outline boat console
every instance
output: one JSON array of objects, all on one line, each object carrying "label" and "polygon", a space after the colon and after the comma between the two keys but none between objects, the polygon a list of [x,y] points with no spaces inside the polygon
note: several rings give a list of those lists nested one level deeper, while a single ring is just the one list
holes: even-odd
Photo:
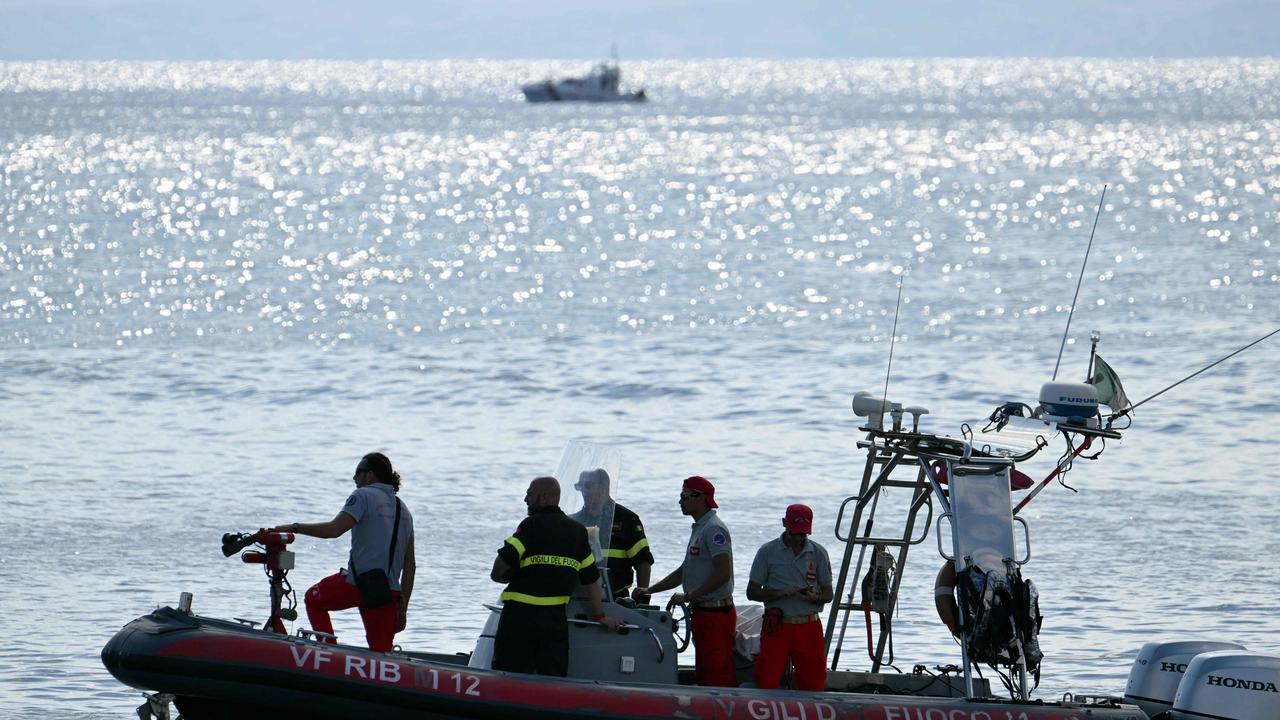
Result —
[{"label": "boat console", "polygon": [[[569,628],[569,678],[607,682],[633,682],[678,684],[677,652],[681,649],[672,630],[681,626],[665,610],[651,606],[626,607],[617,603],[608,604],[607,613],[623,622],[617,633],[609,633],[593,620],[588,601],[578,594],[570,602],[567,609]],[[502,609],[501,605],[485,605],[491,611],[468,662],[469,668],[491,669],[494,638]]]}]

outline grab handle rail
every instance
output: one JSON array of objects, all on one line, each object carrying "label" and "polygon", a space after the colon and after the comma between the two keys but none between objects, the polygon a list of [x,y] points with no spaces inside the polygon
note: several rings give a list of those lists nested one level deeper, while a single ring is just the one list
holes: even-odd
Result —
[{"label": "grab handle rail", "polygon": [[999,473],[1006,469],[1007,465],[1003,464],[973,464],[967,463],[954,465],[954,471],[957,476],[974,475],[994,475]]},{"label": "grab handle rail", "polygon": [[[881,544],[887,546],[901,546],[916,545],[922,542],[927,538],[929,526],[932,520],[933,505],[926,501],[927,515],[924,525],[924,531],[920,537],[915,539],[906,539],[890,537],[874,537],[856,538],[860,544]],[[842,504],[838,512],[835,528],[835,535],[841,542],[846,543],[850,542],[850,536],[842,535],[841,530],[843,526],[843,517],[847,504],[851,501],[861,499],[860,495],[849,496]]]},{"label": "grab handle rail", "polygon": [[1026,552],[1025,557],[1020,560],[1014,559],[1019,566],[1026,564],[1031,558],[1031,551],[1029,533],[1030,535],[1029,526],[1025,519],[1019,516],[1013,516],[1012,520],[1023,525],[1024,533],[1024,545]]},{"label": "grab handle rail", "polygon": [[[1012,521],[1022,524],[1024,531],[1024,540],[1025,556],[1021,559],[1015,559],[1014,562],[1020,566],[1025,564],[1031,560],[1031,551],[1029,533],[1030,535],[1029,526],[1024,518],[1017,516],[1013,516]],[[951,522],[952,513],[947,512],[939,514],[936,525],[936,540],[939,553],[945,560],[954,561],[954,556],[947,554],[943,548],[941,526],[943,520],[946,519]]]},{"label": "grab handle rail", "polygon": [[955,559],[953,555],[948,555],[944,549],[942,543],[942,530],[941,525],[944,518],[950,523],[952,516],[952,512],[945,512],[938,515],[936,526],[936,540],[939,553],[945,560],[952,561]]},{"label": "grab handle rail", "polygon": [[[629,623],[622,623],[618,625],[618,630],[645,630],[653,639],[658,652],[658,661],[661,665],[665,658],[665,649],[662,644],[660,639],[652,627],[644,627]],[[591,626],[604,627],[603,623],[594,620],[590,620],[579,618],[568,618],[568,622],[584,626]]]},{"label": "grab handle rail", "polygon": [[835,526],[835,534],[838,540],[845,543],[849,542],[849,537],[841,534],[841,529],[843,526],[843,517],[845,509],[849,502],[861,499],[859,495],[852,495],[845,499],[840,506]]},{"label": "grab handle rail", "polygon": [[653,640],[658,651],[658,663],[661,664],[665,661],[665,649],[662,644],[661,640],[654,629],[651,627],[646,629],[646,630]]}]

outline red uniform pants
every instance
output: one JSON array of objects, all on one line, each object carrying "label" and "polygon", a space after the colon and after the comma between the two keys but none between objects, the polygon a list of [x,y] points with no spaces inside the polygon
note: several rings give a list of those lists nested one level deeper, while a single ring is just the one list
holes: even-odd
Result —
[{"label": "red uniform pants", "polygon": [[393,601],[379,608],[368,608],[360,606],[361,596],[356,586],[348,583],[346,573],[340,572],[321,580],[309,589],[305,596],[305,608],[313,630],[330,634],[335,633],[329,615],[330,611],[341,610],[358,607],[366,632],[366,639],[370,649],[379,652],[388,652],[392,650],[400,595],[399,591],[392,591]]},{"label": "red uniform pants", "polygon": [[818,619],[802,624],[778,623],[773,632],[762,632],[760,651],[755,661],[754,674],[757,686],[764,689],[774,689],[779,687],[789,661],[793,667],[793,685],[795,690],[808,691],[824,691],[827,672],[822,623]]},{"label": "red uniform pants", "polygon": [[695,667],[696,683],[701,686],[720,687],[738,687],[733,656],[733,638],[736,627],[736,609],[730,606],[723,608],[705,609],[693,608],[691,631],[696,652]]}]

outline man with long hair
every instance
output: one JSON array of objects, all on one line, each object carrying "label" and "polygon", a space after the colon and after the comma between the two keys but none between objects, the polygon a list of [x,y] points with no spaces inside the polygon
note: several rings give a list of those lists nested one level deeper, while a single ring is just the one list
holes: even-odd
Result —
[{"label": "man with long hair", "polygon": [[[374,452],[364,456],[357,465],[353,478],[356,487],[335,517],[327,522],[311,523],[294,522],[273,527],[276,532],[288,532],[320,538],[336,538],[352,530],[351,549],[347,568],[317,582],[305,595],[306,610],[313,629],[333,637],[334,631],[329,615],[330,611],[359,608],[370,650],[386,652],[392,651],[394,635],[406,627],[408,602],[413,589],[416,568],[412,514],[397,495],[402,481],[385,454]],[[384,571],[390,600],[377,605],[362,595],[356,579],[363,574],[381,583],[378,570]]]}]

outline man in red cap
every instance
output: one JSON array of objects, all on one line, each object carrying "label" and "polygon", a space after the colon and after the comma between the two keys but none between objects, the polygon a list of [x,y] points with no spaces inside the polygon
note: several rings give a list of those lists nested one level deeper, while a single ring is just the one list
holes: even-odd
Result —
[{"label": "man in red cap", "polygon": [[821,691],[825,689],[826,659],[820,611],[833,597],[831,569],[827,550],[810,539],[813,513],[807,505],[794,504],[787,507],[783,521],[784,533],[763,545],[758,551],[751,568],[747,590],[748,599],[765,603],[766,610],[760,650],[755,662],[754,673],[757,686],[766,689],[778,688],[788,663],[792,664],[794,690]]},{"label": "man in red cap", "polygon": [[688,602],[692,611],[691,630],[696,651],[695,676],[697,684],[704,686],[737,687],[733,655],[733,635],[736,628],[736,611],[733,604],[733,565],[730,533],[715,512],[714,486],[704,477],[692,476],[684,480],[679,502],[682,513],[695,519],[684,562],[679,567],[653,586],[638,589],[647,594],[672,589],[679,583],[685,591],[673,594],[667,605],[668,611],[674,604]]}]

